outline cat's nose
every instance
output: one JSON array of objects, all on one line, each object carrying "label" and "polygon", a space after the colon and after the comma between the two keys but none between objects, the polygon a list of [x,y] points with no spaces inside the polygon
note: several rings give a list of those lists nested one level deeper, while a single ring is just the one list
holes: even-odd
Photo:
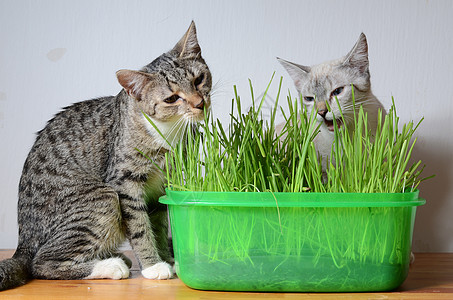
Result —
[{"label": "cat's nose", "polygon": [[321,117],[325,118],[326,115],[328,111],[327,109],[318,109],[318,113]]},{"label": "cat's nose", "polygon": [[202,98],[201,101],[193,107],[199,109],[201,109],[201,111],[204,107],[204,101]]}]

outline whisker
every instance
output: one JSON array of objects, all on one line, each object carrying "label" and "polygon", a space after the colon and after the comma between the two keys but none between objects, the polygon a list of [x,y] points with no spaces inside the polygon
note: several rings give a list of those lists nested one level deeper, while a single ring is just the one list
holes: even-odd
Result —
[{"label": "whisker", "polygon": [[175,126],[176,131],[173,137],[172,143],[173,147],[177,141],[177,139],[181,140],[181,136],[184,131],[187,127],[187,123],[184,117],[178,120],[179,121],[175,124],[174,128]]},{"label": "whisker", "polygon": [[[174,143],[176,139],[178,136],[179,128],[182,122],[183,122],[182,118],[181,118],[173,124],[169,131],[164,134],[164,136],[166,140],[170,145],[172,147],[174,147]],[[166,142],[164,142],[160,144],[157,150],[155,157],[159,154],[166,144]]]}]

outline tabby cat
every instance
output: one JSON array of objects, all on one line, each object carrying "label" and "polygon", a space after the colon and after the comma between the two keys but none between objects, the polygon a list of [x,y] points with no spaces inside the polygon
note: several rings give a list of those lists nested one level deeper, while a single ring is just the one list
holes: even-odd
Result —
[{"label": "tabby cat", "polygon": [[[334,135],[334,125],[333,118],[335,118],[338,126],[342,127],[341,109],[345,122],[350,123],[354,121],[354,108],[352,98],[353,91],[357,110],[361,105],[368,116],[368,129],[375,133],[380,109],[385,114],[383,106],[373,94],[371,88],[368,55],[368,47],[366,36],[362,33],[352,50],[345,56],[339,59],[319,64],[311,67],[297,64],[278,58],[277,59],[287,71],[293,80],[298,93],[303,97],[303,102],[308,110],[317,109],[317,120],[321,124],[320,131],[314,142],[317,150],[323,158],[330,156]],[[353,130],[353,126],[346,124],[349,130]],[[326,162],[324,158],[323,163],[324,171]],[[331,109],[327,109],[327,102]]]},{"label": "tabby cat", "polygon": [[[0,262],[0,290],[22,285],[30,278],[53,279],[88,279],[103,278],[120,279],[129,277],[130,260],[116,250],[126,237],[132,246],[145,278],[154,279],[167,279],[173,275],[172,260],[167,241],[167,210],[157,202],[159,196],[163,194],[163,177],[158,166],[163,167],[164,154],[171,148],[167,143],[176,143],[181,137],[184,127],[204,119],[204,113],[210,106],[211,74],[203,58],[197,39],[195,26],[192,22],[187,32],[171,51],[163,54],[139,71],[119,70],[116,77],[123,88],[118,95],[80,102],[66,108],[55,116],[39,133],[25,163],[20,181],[18,207],[19,239],[17,250],[12,258]],[[151,192],[148,198],[143,195],[145,184]],[[159,130],[155,129],[146,119],[145,114],[152,120]],[[154,164],[135,149],[154,159]]]}]

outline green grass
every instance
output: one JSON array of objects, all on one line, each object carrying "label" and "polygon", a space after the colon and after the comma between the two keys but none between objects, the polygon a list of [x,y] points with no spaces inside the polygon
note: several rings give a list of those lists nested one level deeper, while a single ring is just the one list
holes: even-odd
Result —
[{"label": "green grass", "polygon": [[[346,125],[339,129],[335,126],[335,141],[324,178],[322,168],[313,141],[319,129],[315,110],[309,112],[304,107],[300,98],[287,97],[288,113],[279,107],[281,80],[269,121],[262,118],[262,108],[271,80],[260,102],[254,103],[254,92],[250,81],[252,105],[248,111],[243,112],[240,98],[235,87],[229,123],[226,127],[218,120],[213,120],[210,114],[206,113],[205,121],[197,125],[197,130],[188,130],[185,141],[177,145],[174,150],[166,154],[166,166],[165,171],[168,187],[175,190],[209,191],[282,192],[342,192],[365,193],[396,193],[415,190],[420,183],[423,168],[420,161],[410,165],[409,161],[415,144],[414,133],[420,124],[421,120],[415,125],[412,121],[400,126],[394,103],[388,113],[380,118],[376,133],[370,132],[367,127],[367,116],[360,107],[354,117],[354,130],[347,130]],[[276,117],[278,110],[284,115],[284,125],[281,132],[276,133]]]},{"label": "green grass", "polygon": [[326,170],[328,181],[325,185],[326,192],[380,193],[398,193],[408,191],[412,191],[418,187],[421,181],[426,179],[420,177],[424,167],[421,167],[421,161],[408,165],[416,142],[413,137],[416,130],[419,126],[423,119],[416,124],[412,121],[400,126],[393,98],[392,105],[388,113],[384,116],[379,112],[377,131],[372,133],[367,127],[367,117],[361,106],[354,118],[354,129],[351,134],[345,130],[339,130],[335,125],[335,141],[332,150],[329,165]]}]

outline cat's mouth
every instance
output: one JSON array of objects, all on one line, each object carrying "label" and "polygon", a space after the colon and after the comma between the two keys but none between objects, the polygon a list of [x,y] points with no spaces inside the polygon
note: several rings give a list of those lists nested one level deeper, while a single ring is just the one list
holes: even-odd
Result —
[{"label": "cat's mouth", "polygon": [[[333,132],[334,130],[334,121],[332,120],[330,120],[324,119],[324,123],[326,124],[328,130]],[[338,129],[340,129],[341,128],[343,124],[341,119],[335,119],[336,124],[337,124]]]}]

